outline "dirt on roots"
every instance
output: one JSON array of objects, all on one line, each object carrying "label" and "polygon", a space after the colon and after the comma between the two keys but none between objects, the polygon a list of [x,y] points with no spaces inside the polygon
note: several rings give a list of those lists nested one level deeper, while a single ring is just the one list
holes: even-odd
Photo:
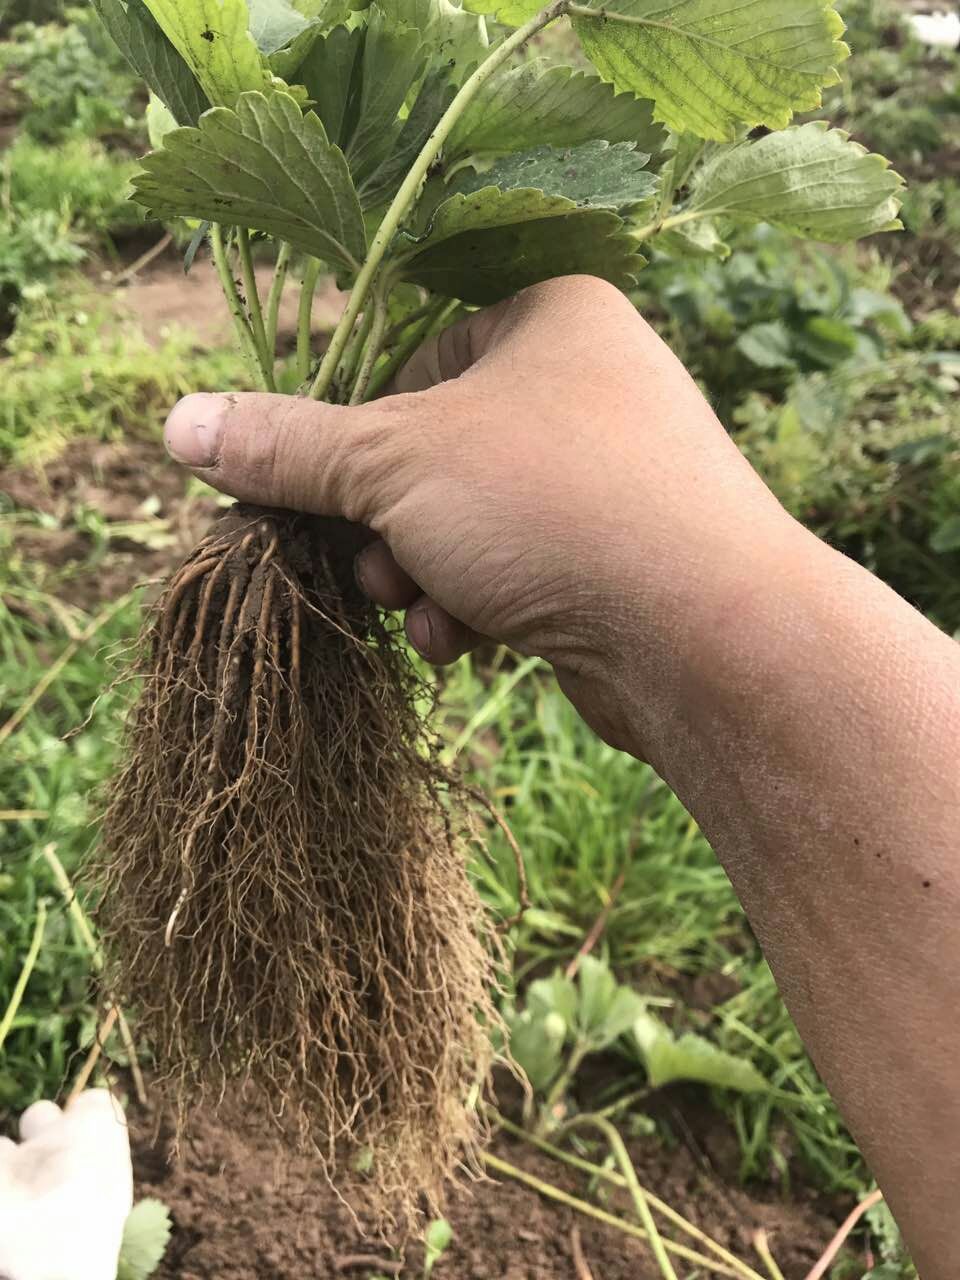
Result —
[{"label": "dirt on roots", "polygon": [[437,1207],[445,1179],[472,1150],[478,1133],[468,1099],[489,1071],[495,948],[465,868],[465,823],[455,780],[442,771],[423,725],[423,691],[398,641],[354,584],[352,564],[364,533],[346,524],[238,506],[226,515],[179,568],[147,621],[143,691],[127,726],[121,769],[111,787],[99,858],[89,874],[104,890],[98,915],[108,961],[106,988],[136,1011],[139,1029],[152,1044],[183,1129],[192,1110],[234,1097],[259,1128],[268,1113],[294,1148],[311,1152],[321,1175],[382,1221],[413,1221],[420,1206]]}]

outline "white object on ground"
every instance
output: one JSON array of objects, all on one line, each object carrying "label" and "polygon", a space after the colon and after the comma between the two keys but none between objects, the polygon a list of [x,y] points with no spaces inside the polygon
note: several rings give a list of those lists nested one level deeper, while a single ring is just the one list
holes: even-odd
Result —
[{"label": "white object on ground", "polygon": [[932,14],[914,14],[907,18],[916,38],[923,43],[933,47],[953,49],[960,47],[960,13],[937,12]]},{"label": "white object on ground", "polygon": [[0,1277],[4,1280],[116,1280],[123,1229],[133,1201],[133,1181],[128,1132],[122,1108],[106,1089],[87,1090],[63,1111],[52,1102],[37,1102],[23,1114],[20,1125],[21,1143],[0,1138]]}]

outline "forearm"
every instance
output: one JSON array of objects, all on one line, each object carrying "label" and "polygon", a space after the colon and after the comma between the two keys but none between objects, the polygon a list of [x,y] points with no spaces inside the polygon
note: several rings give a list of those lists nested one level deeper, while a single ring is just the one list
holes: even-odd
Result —
[{"label": "forearm", "polygon": [[[746,563],[719,610],[676,641],[675,662],[689,660],[654,748],[655,763],[697,818],[727,868],[811,1054],[866,1154],[910,1240],[924,1280],[952,1280],[960,1254],[960,1089],[956,1080],[960,1047],[960,649],[872,576],[792,525],[781,545],[766,544],[759,554],[766,567]],[[643,722],[640,733],[649,751],[652,729]]]}]

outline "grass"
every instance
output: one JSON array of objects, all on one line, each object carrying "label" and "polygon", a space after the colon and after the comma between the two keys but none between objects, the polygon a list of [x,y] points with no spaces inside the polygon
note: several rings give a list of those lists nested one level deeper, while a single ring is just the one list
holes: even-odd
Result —
[{"label": "grass", "polygon": [[11,206],[17,209],[57,214],[80,241],[116,234],[143,225],[143,217],[139,207],[129,200],[130,180],[139,167],[133,158],[110,151],[100,142],[84,136],[69,138],[55,148],[22,134],[5,153],[2,163],[3,180]]},{"label": "grass", "polygon": [[[0,789],[6,810],[0,820],[0,928],[6,943],[0,954],[0,1008],[9,999],[32,934],[41,901],[49,907],[43,947],[0,1057],[0,1109],[20,1110],[38,1097],[58,1095],[78,1051],[92,1039],[94,1016],[90,1005],[89,954],[63,907],[61,896],[39,851],[53,842],[69,874],[75,871],[93,840],[91,795],[109,771],[113,755],[112,734],[124,695],[121,690],[104,692],[111,679],[110,651],[133,632],[139,610],[132,599],[118,611],[90,645],[81,649],[0,751]],[[5,555],[0,570],[0,723],[5,723],[77,632],[91,620],[82,610],[65,608],[51,591],[55,584],[38,585],[34,575],[12,571]],[[83,721],[93,706],[92,717],[83,734],[64,742],[63,735]],[[0,540],[10,537],[9,518],[0,518]]]},{"label": "grass", "polygon": [[122,304],[96,293],[79,281],[73,288],[61,282],[56,298],[43,295],[24,305],[15,331],[6,344],[3,402],[0,406],[0,462],[39,463],[57,454],[70,439],[81,437],[108,439],[147,434],[155,439],[169,406],[195,386],[246,386],[246,377],[240,359],[231,351],[199,352],[190,333],[175,331],[161,333],[156,347],[123,315]]}]

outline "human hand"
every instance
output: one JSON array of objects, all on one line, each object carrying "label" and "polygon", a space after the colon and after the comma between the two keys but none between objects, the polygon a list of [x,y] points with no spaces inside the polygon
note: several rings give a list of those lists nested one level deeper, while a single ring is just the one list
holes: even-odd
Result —
[{"label": "human hand", "polygon": [[420,653],[437,663],[451,662],[484,635],[549,660],[583,715],[606,739],[655,758],[658,746],[649,735],[665,716],[652,705],[674,695],[739,589],[764,577],[766,552],[794,525],[738,452],[685,369],[618,291],[594,278],[570,277],[531,288],[515,299],[471,316],[422,348],[398,377],[394,395],[359,408],[332,407],[278,395],[190,395],[175,408],[165,430],[169,451],[215,487],[246,501],[345,517],[371,527],[381,538],[361,552],[357,573],[368,594],[383,607],[407,610],[407,632]]},{"label": "human hand", "polygon": [[38,1102],[26,1111],[20,1121],[21,1143],[0,1137],[0,1279],[5,1280],[115,1280],[124,1225],[132,1207],[133,1180],[127,1127],[122,1108],[106,1089],[87,1091],[61,1111],[53,1102]]}]

